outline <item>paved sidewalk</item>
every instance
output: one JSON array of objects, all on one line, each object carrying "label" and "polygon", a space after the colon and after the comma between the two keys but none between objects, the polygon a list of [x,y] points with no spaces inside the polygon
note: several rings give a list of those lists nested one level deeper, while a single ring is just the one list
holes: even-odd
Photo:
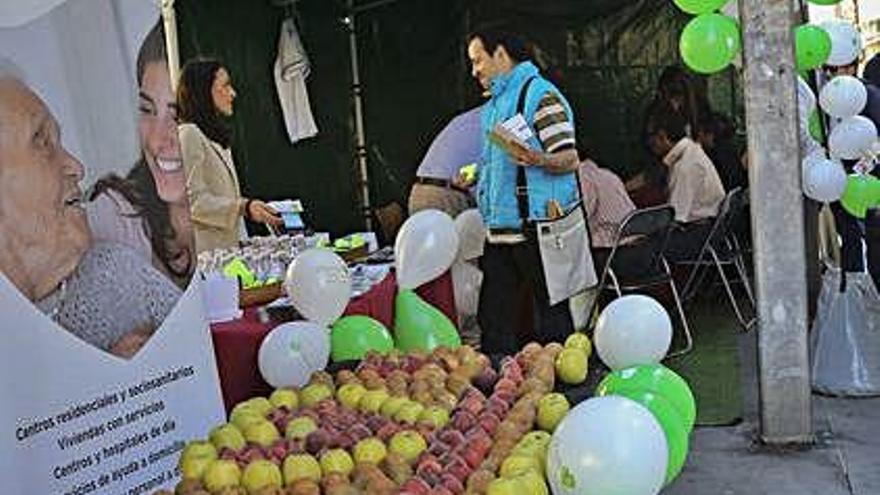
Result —
[{"label": "paved sidewalk", "polygon": [[737,426],[721,428],[699,428],[694,431],[688,462],[679,479],[661,493],[669,495],[880,495],[880,399],[834,399],[814,395],[813,409],[816,444],[807,449],[775,449],[757,443],[757,377],[755,332],[740,336],[745,409],[745,420]]}]

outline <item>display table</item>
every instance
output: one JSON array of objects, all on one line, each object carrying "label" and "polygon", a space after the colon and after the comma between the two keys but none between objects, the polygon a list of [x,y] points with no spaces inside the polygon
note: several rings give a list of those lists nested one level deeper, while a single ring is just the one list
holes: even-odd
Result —
[{"label": "display table", "polygon": [[[277,325],[284,321],[261,322],[255,309],[248,308],[241,319],[210,325],[225,406],[229,409],[237,403],[257,395],[268,395],[271,391],[271,387],[263,381],[257,366],[257,354],[263,338]],[[394,301],[398,289],[394,273],[392,272],[368,292],[352,300],[346,309],[345,315],[367,315],[379,321],[391,331],[393,327],[394,317]],[[439,278],[419,288],[416,292],[426,301],[436,307],[446,315],[457,325],[452,278],[449,271]]]}]

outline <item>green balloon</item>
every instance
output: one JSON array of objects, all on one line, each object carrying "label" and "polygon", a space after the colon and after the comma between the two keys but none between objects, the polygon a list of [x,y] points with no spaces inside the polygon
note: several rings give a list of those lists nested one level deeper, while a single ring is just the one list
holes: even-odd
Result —
[{"label": "green balloon", "polygon": [[739,51],[741,46],[739,26],[736,20],[730,17],[715,13],[698,15],[687,24],[681,34],[679,44],[680,53],[686,65],[698,73],[709,74],[721,71],[731,63]]},{"label": "green balloon", "polygon": [[821,124],[820,117],[818,110],[814,109],[812,113],[810,114],[808,122],[808,130],[811,137],[817,141],[822,142],[824,139],[824,132]]},{"label": "green balloon", "polygon": [[798,70],[811,70],[821,67],[827,60],[831,53],[832,45],[832,41],[830,36],[826,30],[819,26],[810,24],[805,24],[798,27],[795,32],[796,64]]},{"label": "green balloon", "polygon": [[408,289],[399,291],[396,297],[395,304],[395,314],[394,333],[398,348],[404,351],[408,351],[417,349],[429,352],[438,346],[459,347],[461,343],[460,337],[455,326],[446,315],[420,298],[416,293]]},{"label": "green balloon", "polygon": [[665,433],[668,449],[668,461],[665,485],[670,484],[680,473],[685,463],[689,447],[689,434],[681,415],[675,407],[664,397],[654,392],[637,389],[623,389],[613,394],[627,398],[639,403],[651,412]]},{"label": "green balloon", "polygon": [[393,349],[394,343],[390,333],[378,320],[365,316],[355,315],[341,318],[333,324],[331,332],[331,357],[334,362],[362,359],[368,351],[374,351],[384,354]]},{"label": "green balloon", "polygon": [[841,0],[807,0],[811,3],[813,3],[819,5],[834,5],[840,3]]},{"label": "green balloon", "polygon": [[713,12],[726,4],[728,0],[673,0],[676,6],[687,13],[695,15],[704,14]]},{"label": "green balloon", "polygon": [[872,176],[865,176],[857,174],[849,175],[846,187],[840,201],[844,209],[852,215],[858,218],[865,218],[867,209],[873,207],[880,205],[880,180]]},{"label": "green balloon", "polygon": [[693,395],[686,381],[673,371],[659,364],[637,366],[611,372],[602,380],[596,390],[596,395],[620,395],[626,390],[645,391],[654,393],[661,396],[670,402],[680,414],[687,432],[691,433],[696,417],[696,403]]}]

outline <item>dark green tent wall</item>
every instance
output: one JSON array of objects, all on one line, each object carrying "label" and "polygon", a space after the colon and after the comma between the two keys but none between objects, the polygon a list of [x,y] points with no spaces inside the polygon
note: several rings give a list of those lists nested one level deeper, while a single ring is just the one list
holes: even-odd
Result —
[{"label": "dark green tent wall", "polygon": [[[510,0],[403,0],[380,2],[360,0],[356,19],[372,201],[378,207],[395,201],[404,206],[418,163],[434,136],[452,116],[481,102],[466,57],[464,39],[476,25],[498,24],[521,33],[537,47],[538,62],[567,95],[576,113],[579,149],[623,175],[631,176],[648,162],[640,139],[644,112],[663,66],[678,63],[677,36],[689,17],[676,9],[669,0],[548,0],[541,2]],[[357,192],[348,36],[342,19],[347,14],[343,3],[326,0],[300,0],[294,10],[273,5],[271,0],[176,0],[181,61],[198,56],[218,57],[230,70],[238,94],[234,119],[235,155],[246,195],[270,199],[301,198],[305,203],[312,226],[338,235],[363,227]],[[281,21],[293,13],[312,65],[308,89],[320,135],[291,145],[285,131],[272,73]],[[708,91],[714,108],[742,123],[738,82],[732,69],[708,79]]]}]

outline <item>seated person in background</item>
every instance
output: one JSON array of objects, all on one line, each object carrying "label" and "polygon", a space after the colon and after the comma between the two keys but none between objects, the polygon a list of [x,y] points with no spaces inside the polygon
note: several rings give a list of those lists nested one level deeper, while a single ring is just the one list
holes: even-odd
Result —
[{"label": "seated person in background", "polygon": [[129,358],[144,344],[177,302],[181,292],[168,278],[152,267],[149,261],[124,246],[112,244],[93,245],[79,184],[84,174],[83,166],[62,147],[58,124],[42,100],[10,71],[0,68],[0,270],[23,295],[56,322],[81,339],[99,348]]},{"label": "seated person in background", "polygon": [[733,142],[734,129],[732,123],[726,116],[714,112],[701,116],[696,133],[696,139],[712,162],[726,191],[730,191],[738,187],[744,188],[748,187],[748,179],[747,172],[740,158],[741,154]]},{"label": "seated person in background", "polygon": [[690,259],[697,255],[711,228],[713,218],[717,215],[719,207],[725,196],[724,189],[715,167],[700,145],[686,136],[686,120],[678,115],[671,114],[656,121],[648,133],[649,146],[653,152],[669,170],[668,193],[668,202],[675,210],[676,225],[671,232],[666,253],[671,262]]},{"label": "seated person in background", "polygon": [[474,207],[474,202],[467,188],[460,186],[456,180],[462,167],[475,163],[480,159],[483,143],[481,128],[481,105],[455,117],[443,128],[430,145],[416,173],[416,178],[409,197],[409,215],[425,209],[437,209],[445,212],[454,218],[464,210]]},{"label": "seated person in background", "polygon": [[590,230],[594,263],[598,271],[602,269],[615,242],[618,229],[622,223],[636,208],[626,191],[623,183],[614,172],[600,167],[593,161],[588,158],[581,162],[578,171],[578,177]]}]

